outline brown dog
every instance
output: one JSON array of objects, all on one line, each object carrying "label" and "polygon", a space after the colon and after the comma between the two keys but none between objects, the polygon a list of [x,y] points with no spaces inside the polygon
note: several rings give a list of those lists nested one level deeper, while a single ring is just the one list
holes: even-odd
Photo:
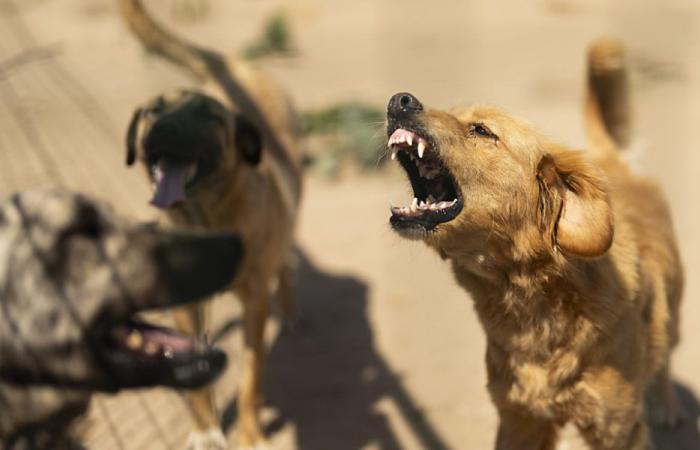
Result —
[{"label": "brown dog", "polygon": [[644,449],[649,444],[643,397],[648,394],[647,414],[653,419],[672,425],[681,417],[669,377],[669,354],[678,341],[678,313],[682,287],[682,273],[668,207],[656,185],[631,173],[616,152],[627,132],[624,54],[621,47],[612,41],[601,41],[592,46],[589,56],[589,88],[586,115],[591,151],[586,154],[560,146],[498,109],[487,107],[460,108],[445,112],[425,108],[411,93],[396,94],[388,104],[389,145],[410,179],[415,197],[411,207],[392,207],[391,225],[402,236],[422,240],[450,262],[458,282],[473,296],[475,307],[487,335],[488,388],[500,416],[496,449],[554,449],[558,427],[572,422],[593,449]]},{"label": "brown dog", "polygon": [[[261,387],[264,353],[263,335],[270,295],[278,294],[288,315],[291,307],[288,265],[301,186],[299,168],[293,156],[295,145],[294,115],[286,96],[274,83],[241,61],[225,59],[216,53],[190,45],[169,34],[152,21],[138,0],[121,0],[122,8],[128,23],[147,48],[184,66],[205,81],[205,91],[180,90],[158,96],[136,111],[129,127],[127,139],[127,165],[140,160],[154,186],[153,205],[163,210],[162,218],[173,225],[202,227],[215,230],[235,230],[249,250],[238,278],[231,288],[243,303],[245,352],[243,372],[238,401],[238,423],[239,443],[245,448],[256,446],[264,441],[256,411],[262,402]],[[190,396],[195,425],[189,448],[204,449],[226,448],[226,441],[220,430],[211,391],[202,391]],[[205,329],[203,306],[175,312],[179,328],[200,335]]]}]

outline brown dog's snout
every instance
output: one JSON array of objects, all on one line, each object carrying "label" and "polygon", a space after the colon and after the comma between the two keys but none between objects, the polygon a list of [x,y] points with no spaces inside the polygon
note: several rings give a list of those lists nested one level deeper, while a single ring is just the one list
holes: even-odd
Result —
[{"label": "brown dog's snout", "polygon": [[396,119],[407,118],[423,110],[423,106],[419,100],[410,93],[402,92],[403,93],[398,93],[391,97],[388,104],[387,113],[390,118]]}]

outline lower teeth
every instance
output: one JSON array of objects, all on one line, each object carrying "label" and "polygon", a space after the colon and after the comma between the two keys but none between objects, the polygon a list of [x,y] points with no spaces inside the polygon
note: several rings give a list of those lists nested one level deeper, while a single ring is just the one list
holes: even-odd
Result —
[{"label": "lower teeth", "polygon": [[433,197],[429,196],[426,200],[418,202],[415,197],[411,206],[403,207],[392,207],[392,213],[406,215],[414,215],[419,212],[444,210],[453,206],[457,203],[457,199],[450,201],[443,201],[439,202],[435,201]]}]

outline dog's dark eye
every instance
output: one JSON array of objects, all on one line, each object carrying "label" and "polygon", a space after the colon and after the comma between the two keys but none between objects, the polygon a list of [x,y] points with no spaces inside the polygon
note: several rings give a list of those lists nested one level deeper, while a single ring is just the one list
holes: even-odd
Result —
[{"label": "dog's dark eye", "polygon": [[496,138],[496,136],[485,126],[481,124],[472,124],[471,127],[471,131],[475,134],[482,137]]}]

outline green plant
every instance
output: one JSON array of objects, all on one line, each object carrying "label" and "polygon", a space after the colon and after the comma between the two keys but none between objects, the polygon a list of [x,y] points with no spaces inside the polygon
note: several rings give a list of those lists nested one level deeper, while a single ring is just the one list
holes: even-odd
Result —
[{"label": "green plant", "polygon": [[301,116],[301,132],[307,139],[311,165],[326,174],[333,175],[337,172],[342,162],[348,160],[352,160],[364,169],[374,169],[382,163],[385,152],[383,133],[383,114],[381,110],[371,105],[358,102],[343,102],[327,108],[303,112]]},{"label": "green plant", "polygon": [[247,46],[243,53],[245,58],[250,59],[256,59],[273,54],[284,54],[291,51],[291,34],[287,19],[283,12],[278,12],[271,16],[265,25],[261,34],[257,40]]}]

